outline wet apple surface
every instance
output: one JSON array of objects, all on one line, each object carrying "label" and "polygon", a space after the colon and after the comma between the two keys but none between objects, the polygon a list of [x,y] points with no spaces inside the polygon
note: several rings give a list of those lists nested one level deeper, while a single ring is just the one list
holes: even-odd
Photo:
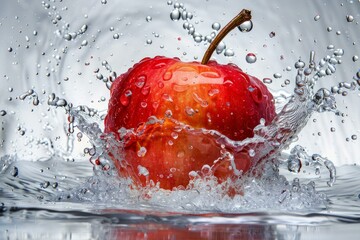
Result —
[{"label": "wet apple surface", "polygon": [[[213,61],[205,65],[196,62],[190,63],[184,63],[177,59],[161,57],[143,59],[127,72],[116,79],[112,86],[108,114],[105,120],[105,132],[114,133],[120,141],[120,129],[133,129],[134,134],[128,138],[125,144],[126,161],[136,172],[143,167],[149,172],[149,179],[160,183],[160,187],[168,189],[181,185],[186,186],[189,181],[189,172],[200,170],[205,165],[213,166],[214,162],[222,155],[222,148],[213,136],[186,130],[183,125],[195,129],[214,130],[235,141],[244,139],[253,136],[253,130],[263,118],[266,123],[270,123],[275,115],[273,97],[264,84],[256,78],[248,75],[235,65],[221,65]],[[249,158],[236,160],[238,170],[247,171],[251,165]],[[231,175],[232,170],[221,168],[214,172],[215,176],[223,178]],[[146,183],[145,176],[140,182]]]},{"label": "wet apple surface", "polygon": [[[253,130],[262,120],[268,125],[275,117],[275,110],[273,96],[261,81],[243,72],[240,68],[233,64],[221,65],[214,61],[208,61],[210,56],[207,51],[202,62],[183,62],[176,58],[170,58],[158,56],[153,58],[145,58],[115,80],[111,88],[111,97],[105,123],[105,132],[114,134],[117,140],[124,142],[125,161],[116,158],[116,152],[112,157],[121,176],[133,178],[135,185],[144,186],[148,185],[151,180],[153,184],[159,183],[161,188],[170,189],[181,186],[186,187],[190,180],[192,173],[208,167],[212,173],[221,183],[229,178],[238,176],[240,172],[247,172],[253,165],[247,152],[235,153],[231,152],[234,156],[233,164],[223,155],[229,149],[218,141],[219,134],[225,136],[231,140],[238,141],[253,137]],[[220,38],[213,40],[218,42]]]}]

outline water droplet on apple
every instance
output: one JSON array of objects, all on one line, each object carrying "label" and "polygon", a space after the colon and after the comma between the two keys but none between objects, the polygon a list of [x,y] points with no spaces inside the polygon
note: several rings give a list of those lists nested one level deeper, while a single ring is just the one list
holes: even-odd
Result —
[{"label": "water droplet on apple", "polygon": [[150,92],[150,86],[146,86],[141,89],[141,93],[145,96],[147,96]]},{"label": "water droplet on apple", "polygon": [[159,63],[158,63],[155,65],[154,66],[155,69],[159,69],[167,65],[165,64],[167,63],[161,62]]},{"label": "water droplet on apple", "polygon": [[173,86],[173,90],[177,92],[184,92],[188,90],[189,89],[189,85],[187,84],[182,85],[180,84],[174,84]]},{"label": "water droplet on apple", "polygon": [[158,86],[160,89],[164,87],[164,83],[161,81],[159,81],[158,84]]},{"label": "water droplet on apple", "polygon": [[211,89],[208,91],[208,95],[211,97],[217,94],[219,94],[220,90],[219,92],[219,89]]},{"label": "water droplet on apple", "polygon": [[170,118],[171,118],[173,114],[171,110],[169,109],[165,111],[165,117]]},{"label": "water droplet on apple", "polygon": [[185,152],[183,151],[179,151],[177,154],[178,159],[179,158],[183,158],[185,156]]},{"label": "water droplet on apple", "polygon": [[172,102],[173,102],[173,100],[169,94],[164,93],[162,96],[162,97],[165,101]]},{"label": "water droplet on apple", "polygon": [[228,87],[233,85],[234,84],[232,80],[228,79],[224,79],[223,84],[228,86]]},{"label": "water droplet on apple", "polygon": [[203,107],[207,107],[208,106],[208,102],[202,99],[198,94],[194,93],[193,94],[193,99]]},{"label": "water droplet on apple", "polygon": [[167,81],[171,79],[173,74],[172,73],[171,71],[168,71],[164,73],[163,78],[164,81]]},{"label": "water droplet on apple", "polygon": [[120,99],[120,103],[124,106],[128,106],[130,102],[130,98],[132,94],[131,90],[127,89],[129,90],[127,90],[121,95]]},{"label": "water droplet on apple", "polygon": [[205,176],[211,174],[211,167],[210,166],[206,164],[206,165],[203,166],[201,170],[201,171]]},{"label": "water droplet on apple", "polygon": [[192,116],[195,114],[195,110],[193,108],[186,106],[185,109],[186,114],[191,117]]},{"label": "water droplet on apple", "polygon": [[171,20],[176,21],[178,21],[180,19],[181,15],[179,9],[175,8],[170,14],[170,16]]},{"label": "water droplet on apple", "polygon": [[251,20],[247,21],[246,21],[238,26],[238,29],[242,32],[250,32],[252,30],[253,26],[253,24]]},{"label": "water droplet on apple", "polygon": [[255,54],[251,53],[249,53],[246,55],[246,59],[247,63],[251,63],[249,64],[255,63],[257,59]]},{"label": "water droplet on apple", "polygon": [[250,157],[254,157],[255,155],[255,150],[254,149],[250,149],[248,152],[248,153]]},{"label": "water droplet on apple", "polygon": [[220,23],[216,22],[215,21],[212,25],[212,29],[217,31],[220,30],[221,26]]},{"label": "water droplet on apple", "polygon": [[137,77],[135,84],[135,86],[139,88],[143,88],[146,82],[147,77],[145,76],[147,75],[141,75]]},{"label": "water droplet on apple", "polygon": [[215,71],[208,71],[204,72],[201,72],[200,75],[204,77],[211,78],[219,78],[220,76],[221,75],[217,72]]},{"label": "water droplet on apple", "polygon": [[142,108],[146,108],[147,107],[147,103],[145,102],[141,102],[140,104]]},{"label": "water droplet on apple", "polygon": [[171,135],[173,139],[177,139],[178,137],[178,133],[174,132],[172,132]]},{"label": "water droplet on apple", "polygon": [[148,150],[144,147],[140,147],[139,151],[137,153],[138,157],[144,157],[146,155],[147,151]]},{"label": "water droplet on apple", "polygon": [[139,175],[148,176],[149,175],[149,171],[147,170],[148,169],[140,165],[138,165],[138,171]]}]

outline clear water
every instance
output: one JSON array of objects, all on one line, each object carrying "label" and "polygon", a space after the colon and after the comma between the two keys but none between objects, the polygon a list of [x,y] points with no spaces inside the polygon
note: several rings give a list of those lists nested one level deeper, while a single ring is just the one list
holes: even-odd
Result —
[{"label": "clear water", "polygon": [[[126,180],[117,178],[115,172],[92,168],[90,155],[106,157],[96,133],[101,133],[109,95],[107,78],[114,71],[120,74],[144,57],[157,55],[176,56],[185,61],[199,60],[207,47],[206,38],[200,40],[177,14],[175,2],[159,1],[135,1],[131,3],[123,1],[16,1],[5,0],[0,10],[1,53],[0,110],[0,203],[0,237],[6,239],[66,239],[143,238],[156,239],[181,238],[208,239],[240,238],[261,239],[308,239],[317,234],[317,239],[337,239],[344,236],[355,238],[358,234],[360,206],[359,191],[360,176],[358,143],[360,112],[358,107],[359,95],[357,80],[359,76],[359,1],[271,1],[244,1],[241,7],[237,1],[226,1],[221,4],[209,1],[183,1],[194,31],[206,36],[218,29],[218,24],[223,25],[243,8],[252,9],[253,29],[246,34],[236,30],[226,38],[213,57],[222,63],[233,62],[249,73],[263,80],[277,98],[278,120],[264,133],[278,132],[284,127],[281,123],[291,122],[292,132],[286,144],[282,143],[281,154],[275,158],[277,169],[273,162],[265,167],[265,174],[261,178],[242,180],[239,184],[245,188],[245,195],[232,198],[225,197],[211,180],[196,179],[192,189],[169,192],[153,188],[140,192],[129,190]],[[310,51],[315,51],[315,63],[321,67],[321,59],[325,58],[324,69],[325,76],[317,80],[314,87],[308,85],[309,94],[302,103],[299,91],[301,84],[295,77],[299,74],[295,64],[300,58],[308,67]],[[68,103],[87,107],[70,109],[76,120],[73,134],[68,134],[74,127],[67,122]],[[329,98],[321,87],[334,93]],[[261,128],[257,135],[266,139]],[[316,93],[315,101],[309,99]],[[332,55],[338,62],[332,62]],[[151,195],[150,200],[143,195]]]}]

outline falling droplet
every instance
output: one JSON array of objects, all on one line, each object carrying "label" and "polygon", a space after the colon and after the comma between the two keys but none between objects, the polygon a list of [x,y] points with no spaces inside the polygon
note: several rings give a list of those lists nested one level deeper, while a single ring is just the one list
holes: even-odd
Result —
[{"label": "falling droplet", "polygon": [[220,54],[225,50],[226,46],[224,42],[222,41],[217,45],[216,49],[216,53],[219,54]]},{"label": "falling droplet", "polygon": [[220,23],[216,22],[215,21],[212,25],[212,29],[217,31],[220,30],[221,26]]},{"label": "falling droplet", "polygon": [[302,61],[300,60],[295,63],[295,68],[297,69],[301,68],[300,69],[305,67],[305,63]]},{"label": "falling droplet", "polygon": [[246,55],[246,59],[247,63],[251,63],[249,64],[255,63],[257,59],[255,54],[251,53],[249,53]]},{"label": "falling droplet", "polygon": [[348,15],[346,16],[347,22],[353,22],[354,18],[352,15]]},{"label": "falling droplet", "polygon": [[253,24],[251,20],[247,21],[246,21],[238,26],[238,29],[242,32],[250,32],[252,30],[253,26]]},{"label": "falling droplet", "polygon": [[267,84],[271,84],[272,83],[272,79],[268,78],[264,78],[263,81],[263,83]]},{"label": "falling droplet", "polygon": [[178,21],[180,19],[181,15],[179,9],[177,9],[177,8],[173,10],[170,14],[170,16],[171,20],[176,21]]},{"label": "falling droplet", "polygon": [[283,76],[279,73],[276,73],[273,75],[275,79],[276,77],[277,79],[282,77]]},{"label": "falling droplet", "polygon": [[234,56],[234,54],[235,54],[233,50],[229,49],[226,49],[224,53],[225,56],[228,57]]},{"label": "falling droplet", "polygon": [[13,177],[17,177],[18,176],[18,172],[19,172],[17,167],[13,167],[12,171],[10,173]]}]

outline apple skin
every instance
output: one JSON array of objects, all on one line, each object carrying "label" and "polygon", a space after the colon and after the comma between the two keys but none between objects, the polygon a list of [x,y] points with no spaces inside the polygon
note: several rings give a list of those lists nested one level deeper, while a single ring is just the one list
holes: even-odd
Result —
[{"label": "apple skin", "polygon": [[[237,141],[253,137],[253,130],[264,118],[266,126],[276,116],[273,97],[264,84],[256,78],[248,75],[234,64],[221,65],[214,61],[210,61],[205,65],[195,62],[182,62],[177,58],[170,58],[158,56],[154,58],[145,58],[115,80],[111,88],[111,97],[109,103],[108,113],[105,119],[105,133],[113,133],[117,140],[125,141],[124,149],[118,151],[125,151],[125,161],[118,161],[116,154],[111,154],[120,176],[132,178],[136,186],[145,186],[151,181],[159,184],[162,189],[171,189],[181,186],[185,187],[189,184],[191,171],[201,171],[204,165],[212,166],[212,173],[222,182],[229,178],[236,177],[229,161],[225,160],[214,163],[223,153],[227,148],[218,143],[216,138],[210,134],[201,133],[201,129],[214,130],[233,140]],[[237,170],[248,171],[253,165],[247,153],[235,153],[235,163]],[[118,133],[120,128],[131,129],[134,134],[127,134],[125,138]],[[151,116],[159,120],[149,124]],[[143,174],[140,170],[146,168],[149,174]],[[185,125],[192,129],[181,128]]]}]

